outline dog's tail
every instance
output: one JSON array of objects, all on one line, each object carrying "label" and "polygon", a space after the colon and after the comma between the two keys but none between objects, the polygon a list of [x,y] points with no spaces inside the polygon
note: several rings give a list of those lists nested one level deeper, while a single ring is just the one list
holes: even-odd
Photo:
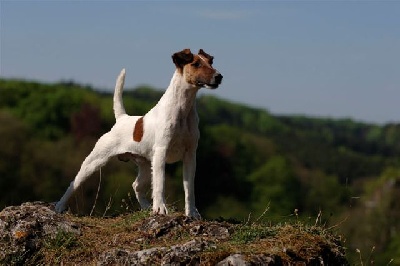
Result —
[{"label": "dog's tail", "polygon": [[121,116],[126,114],[126,112],[123,104],[122,93],[124,85],[125,79],[125,69],[122,69],[118,77],[117,77],[114,94],[113,103],[113,107],[114,113],[116,120]]}]

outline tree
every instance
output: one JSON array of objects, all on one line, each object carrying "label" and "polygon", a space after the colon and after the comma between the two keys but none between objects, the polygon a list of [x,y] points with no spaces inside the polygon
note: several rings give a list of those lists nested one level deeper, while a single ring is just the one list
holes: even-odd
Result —
[{"label": "tree", "polygon": [[252,208],[255,213],[262,213],[269,204],[270,207],[269,214],[273,215],[287,215],[293,213],[294,210],[299,207],[301,188],[300,183],[296,177],[291,166],[284,157],[278,155],[271,158],[262,166],[252,174],[249,178],[252,183],[253,188],[252,195]]}]

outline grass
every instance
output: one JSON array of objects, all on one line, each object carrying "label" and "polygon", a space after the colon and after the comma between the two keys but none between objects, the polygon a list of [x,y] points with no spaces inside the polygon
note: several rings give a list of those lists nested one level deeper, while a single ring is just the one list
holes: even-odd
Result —
[{"label": "grass", "polygon": [[240,244],[245,244],[267,238],[267,237],[271,237],[276,236],[277,232],[276,228],[264,226],[262,225],[240,225],[234,232],[231,240],[233,243]]},{"label": "grass", "polygon": [[46,239],[44,243],[47,248],[52,249],[58,250],[63,249],[70,249],[79,245],[78,238],[74,233],[62,231],[58,231],[55,237]]}]

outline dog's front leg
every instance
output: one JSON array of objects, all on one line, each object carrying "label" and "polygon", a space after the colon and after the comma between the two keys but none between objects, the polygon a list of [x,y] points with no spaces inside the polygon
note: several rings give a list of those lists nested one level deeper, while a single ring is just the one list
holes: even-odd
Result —
[{"label": "dog's front leg", "polygon": [[166,152],[166,148],[163,147],[155,148],[155,149],[152,161],[152,187],[153,209],[153,213],[158,214],[169,214],[166,207],[164,198],[165,182],[165,170]]},{"label": "dog's front leg", "polygon": [[196,150],[186,152],[183,161],[183,183],[185,195],[185,215],[197,219],[201,219],[201,216],[195,206],[195,198],[194,183],[196,167]]}]

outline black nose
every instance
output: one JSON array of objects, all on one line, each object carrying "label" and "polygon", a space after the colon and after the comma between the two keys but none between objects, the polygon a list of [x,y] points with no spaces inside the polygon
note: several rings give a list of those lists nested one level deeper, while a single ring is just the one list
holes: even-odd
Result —
[{"label": "black nose", "polygon": [[223,76],[220,74],[219,74],[215,76],[215,80],[217,84],[218,82],[218,84],[222,82]]}]

